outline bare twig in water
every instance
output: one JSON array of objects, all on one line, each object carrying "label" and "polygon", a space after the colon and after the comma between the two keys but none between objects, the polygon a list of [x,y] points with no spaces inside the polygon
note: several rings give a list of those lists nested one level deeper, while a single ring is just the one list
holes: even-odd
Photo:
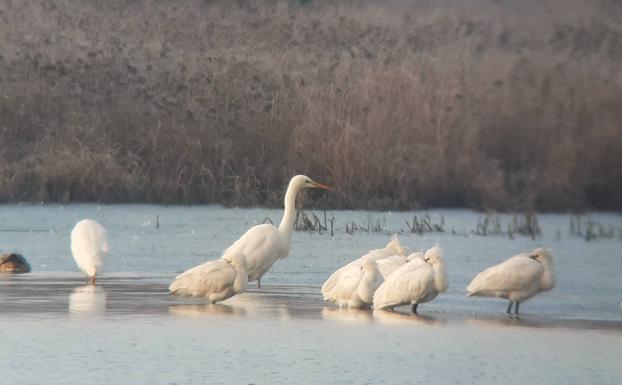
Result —
[{"label": "bare twig in water", "polygon": [[434,223],[431,218],[427,213],[425,216],[420,219],[415,215],[413,218],[412,226],[406,219],[406,224],[408,228],[411,233],[417,233],[421,235],[426,232],[445,232],[444,228],[445,224],[444,216],[441,216],[440,223]]},{"label": "bare twig in water", "polygon": [[296,214],[296,218],[294,222],[294,229],[297,231],[316,231],[321,234],[324,231],[328,231],[328,225],[330,222],[330,232],[331,236],[334,236],[334,225],[335,217],[331,212],[331,219],[328,219],[326,211],[324,211],[324,218],[323,222],[315,213],[311,212],[309,216],[304,210],[298,210]]},{"label": "bare twig in water", "polygon": [[507,230],[503,231],[503,227],[499,214],[495,212],[488,212],[485,217],[479,219],[474,232],[475,235],[485,236],[490,235],[508,235],[509,239],[513,239],[515,234],[529,236],[533,239],[541,235],[541,230],[535,213],[531,212],[527,212],[523,214],[513,216],[509,222],[505,226]]},{"label": "bare twig in water", "polygon": [[358,224],[353,221],[349,223],[346,223],[346,233],[351,234],[355,232],[379,233],[386,232],[386,218],[376,219],[375,220],[370,217],[368,217],[367,223],[364,225]]},{"label": "bare twig in water", "polygon": [[589,241],[597,239],[612,239],[616,238],[622,241],[622,227],[617,227],[613,225],[600,223],[593,220],[588,216],[578,215],[570,216],[570,235],[580,237],[585,239],[585,241]]}]

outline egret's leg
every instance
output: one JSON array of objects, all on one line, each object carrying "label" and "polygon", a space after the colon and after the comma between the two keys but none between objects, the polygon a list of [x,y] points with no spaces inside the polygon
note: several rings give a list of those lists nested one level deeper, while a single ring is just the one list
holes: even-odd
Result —
[{"label": "egret's leg", "polygon": [[413,314],[417,314],[417,310],[418,304],[416,303],[412,305],[412,309],[411,310]]},{"label": "egret's leg", "polygon": [[261,288],[261,283],[259,278],[258,280],[258,286],[257,284],[258,288]]},{"label": "egret's leg", "polygon": [[513,303],[514,302],[510,301],[508,307],[506,311],[506,313],[511,314],[512,307]]},{"label": "egret's leg", "polygon": [[520,302],[517,301],[515,307],[515,314],[518,315],[519,313],[519,306]]},{"label": "egret's leg", "polygon": [[91,278],[90,276],[88,283],[94,285],[96,284],[96,277],[94,274]]}]

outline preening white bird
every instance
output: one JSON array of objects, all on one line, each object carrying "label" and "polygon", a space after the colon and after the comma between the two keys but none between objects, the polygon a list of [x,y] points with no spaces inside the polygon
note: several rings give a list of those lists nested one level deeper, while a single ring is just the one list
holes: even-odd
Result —
[{"label": "preening white bird", "polygon": [[372,304],[374,292],[383,281],[382,275],[378,269],[376,262],[371,259],[367,259],[360,264],[348,269],[341,274],[338,283],[331,292],[330,301],[341,307],[361,308],[368,307]]},{"label": "preening white bird", "polygon": [[511,314],[513,302],[515,305],[515,314],[519,314],[519,304],[540,292],[551,290],[555,284],[555,278],[553,270],[553,259],[549,250],[542,248],[538,248],[529,253],[523,253],[510,258],[499,264],[491,267],[478,274],[467,287],[468,296],[498,297],[510,300],[506,313]]},{"label": "preening white bird", "polygon": [[169,286],[170,293],[183,296],[206,297],[209,303],[214,303],[219,302],[246,291],[248,282],[248,274],[246,268],[246,259],[243,255],[237,254],[229,254],[219,259],[209,261],[188,270],[177,276]]},{"label": "preening white bird", "polygon": [[448,284],[441,249],[436,246],[426,251],[422,258],[416,257],[390,274],[375,292],[373,300],[375,309],[392,309],[396,307],[411,304],[413,313],[417,313],[417,308],[420,303],[424,303],[432,300],[440,293],[446,291]]},{"label": "preening white bird", "polygon": [[400,244],[398,238],[394,236],[385,248],[371,250],[366,254],[359,258],[343,266],[333,273],[322,286],[322,292],[324,300],[338,304],[343,302],[345,299],[332,293],[336,290],[340,293],[347,292],[346,290],[340,288],[341,285],[351,286],[351,282],[342,283],[342,276],[349,277],[356,276],[361,269],[364,262],[370,260],[378,262],[381,260],[395,256],[399,257],[394,259],[383,264],[380,270],[381,276],[388,273],[392,268],[391,264],[399,263],[394,260],[400,261],[400,257],[404,259],[405,264],[404,249]]},{"label": "preening white bird", "polygon": [[377,260],[378,269],[382,275],[384,280],[399,268],[408,262],[416,258],[422,258],[424,254],[420,252],[415,252],[406,257],[402,255],[394,255],[383,259]]},{"label": "preening white bird", "polygon": [[244,234],[224,252],[224,256],[232,254],[240,254],[245,256],[249,282],[257,280],[260,288],[260,279],[272,266],[277,260],[285,258],[289,254],[293,229],[293,225],[296,215],[295,203],[298,192],[305,188],[318,188],[326,190],[331,190],[329,186],[316,182],[304,175],[296,175],[290,181],[284,199],[284,214],[278,227],[271,224],[262,224],[254,226]]},{"label": "preening white bird", "polygon": [[79,267],[87,276],[91,284],[95,284],[97,275],[101,272],[103,261],[110,250],[107,238],[107,232],[104,227],[94,220],[85,219],[78,222],[73,229],[71,233],[71,249],[74,259]]}]

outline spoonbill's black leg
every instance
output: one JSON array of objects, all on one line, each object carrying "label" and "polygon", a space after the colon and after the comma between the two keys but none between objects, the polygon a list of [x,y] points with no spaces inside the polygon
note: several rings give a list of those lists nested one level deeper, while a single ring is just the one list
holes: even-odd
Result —
[{"label": "spoonbill's black leg", "polygon": [[261,287],[260,279],[258,279],[258,285],[257,283],[258,288],[262,288]]},{"label": "spoonbill's black leg", "polygon": [[412,305],[412,309],[411,310],[413,314],[417,314],[417,309],[418,305],[417,303]]},{"label": "spoonbill's black leg", "polygon": [[517,301],[515,307],[515,315],[518,315],[519,313],[519,306],[520,302]]},{"label": "spoonbill's black leg", "polygon": [[508,307],[506,311],[506,313],[511,314],[512,307],[513,303],[514,302],[510,301]]}]

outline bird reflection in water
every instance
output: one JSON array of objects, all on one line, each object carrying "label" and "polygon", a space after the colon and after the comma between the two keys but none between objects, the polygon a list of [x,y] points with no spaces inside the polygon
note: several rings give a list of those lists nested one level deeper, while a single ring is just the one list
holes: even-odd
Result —
[{"label": "bird reflection in water", "polygon": [[365,309],[342,307],[334,308],[336,307],[324,307],[322,310],[322,318],[326,320],[336,320],[341,322],[354,323],[368,323],[373,321],[372,311]]},{"label": "bird reflection in water", "polygon": [[404,313],[397,311],[388,311],[379,309],[373,311],[373,320],[379,322],[389,324],[404,324],[437,325],[437,326],[446,324],[446,320],[437,318],[427,314],[426,315],[409,313]]},{"label": "bird reflection in water", "polygon": [[169,314],[177,316],[191,317],[196,316],[225,315],[242,316],[246,316],[246,310],[243,308],[220,304],[193,304],[183,305],[175,305],[169,306]]},{"label": "bird reflection in water", "polygon": [[105,313],[106,309],[107,295],[105,291],[101,286],[89,285],[77,287],[69,294],[69,313],[73,315],[96,315]]}]

